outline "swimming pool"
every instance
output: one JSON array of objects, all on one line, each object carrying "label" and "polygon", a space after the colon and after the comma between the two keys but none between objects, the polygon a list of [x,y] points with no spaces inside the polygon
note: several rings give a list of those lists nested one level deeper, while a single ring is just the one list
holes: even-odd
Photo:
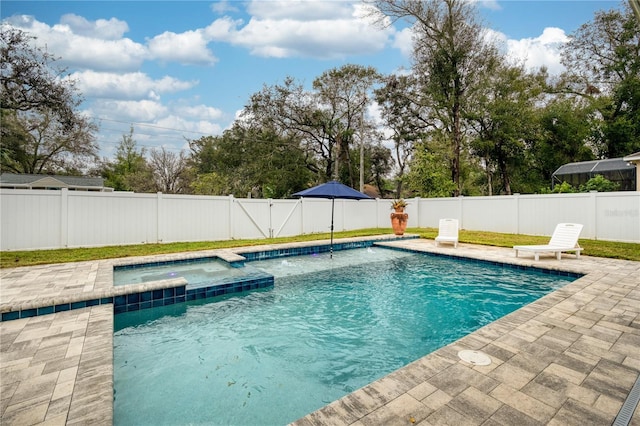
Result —
[{"label": "swimming pool", "polygon": [[406,252],[375,248],[336,252],[332,261],[325,255],[277,259],[248,263],[252,267],[263,268],[276,276],[275,288],[116,315],[114,340],[115,424],[285,424],[385,375],[570,282],[571,278]]}]

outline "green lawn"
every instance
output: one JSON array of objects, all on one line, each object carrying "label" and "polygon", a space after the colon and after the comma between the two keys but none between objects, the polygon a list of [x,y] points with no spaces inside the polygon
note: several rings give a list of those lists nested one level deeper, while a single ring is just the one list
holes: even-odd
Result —
[{"label": "green lawn", "polygon": [[[63,249],[30,251],[0,251],[0,268],[93,260],[194,251],[236,247],[320,240],[330,238],[330,233],[323,233],[280,238],[251,240],[234,240],[184,243],[150,244],[88,248]],[[460,230],[459,242],[502,247],[511,247],[515,245],[544,244],[548,242],[549,237],[543,237]],[[592,256],[640,261],[640,244],[602,241],[581,239],[579,243],[584,249],[583,254]],[[334,238],[369,236],[392,233],[391,228],[374,228],[360,230],[334,233]],[[426,239],[434,239],[438,232],[436,228],[409,228],[406,232],[412,234],[417,234]]]}]

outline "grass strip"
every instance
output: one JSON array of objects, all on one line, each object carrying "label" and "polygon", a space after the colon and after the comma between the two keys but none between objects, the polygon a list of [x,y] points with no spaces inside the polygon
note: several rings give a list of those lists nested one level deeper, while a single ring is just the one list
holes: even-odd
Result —
[{"label": "grass strip", "polygon": [[[6,268],[47,264],[75,262],[130,257],[238,247],[322,240],[330,239],[330,233],[320,233],[296,236],[265,239],[229,240],[205,242],[189,242],[158,244],[145,244],[101,247],[22,251],[0,251],[0,268]],[[550,237],[461,230],[459,236],[459,242],[500,247],[510,247],[518,245],[547,244]],[[579,244],[584,248],[583,254],[590,256],[640,261],[640,244],[580,239]],[[333,233],[335,238],[342,238],[388,234],[392,233],[391,228],[371,228],[366,229]],[[425,239],[434,239],[438,233],[437,228],[409,228],[406,232],[410,234],[416,234]]]}]

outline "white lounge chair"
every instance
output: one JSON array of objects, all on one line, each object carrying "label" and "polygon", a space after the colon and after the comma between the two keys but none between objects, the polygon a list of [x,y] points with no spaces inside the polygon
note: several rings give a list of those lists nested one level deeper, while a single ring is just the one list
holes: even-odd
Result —
[{"label": "white lounge chair", "polygon": [[559,223],[556,227],[548,245],[532,245],[514,246],[515,254],[517,258],[519,251],[533,252],[535,260],[538,261],[540,253],[555,253],[557,259],[560,260],[562,252],[576,251],[576,258],[580,258],[580,252],[582,249],[577,242],[583,226],[582,224],[568,223]]},{"label": "white lounge chair", "polygon": [[454,244],[454,247],[457,248],[458,240],[458,235],[459,231],[458,226],[458,219],[439,219],[439,233],[435,240],[437,247],[441,243],[445,242]]}]

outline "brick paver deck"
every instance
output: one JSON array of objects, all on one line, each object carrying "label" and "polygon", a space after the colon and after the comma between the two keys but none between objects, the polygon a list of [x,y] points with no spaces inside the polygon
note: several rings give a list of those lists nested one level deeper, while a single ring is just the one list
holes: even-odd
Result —
[{"label": "brick paver deck", "polygon": [[[457,248],[436,246],[430,240],[404,240],[386,243],[414,250],[586,274],[574,282],[463,338],[428,355],[395,372],[296,421],[294,425],[529,425],[611,425],[640,372],[640,263],[584,256],[563,255],[561,262],[550,256],[536,262],[526,257],[515,258],[513,250],[464,244]],[[69,424],[113,424],[113,310],[108,304],[27,318],[0,322],[0,408],[2,425]],[[46,306],[67,300],[89,299],[112,292],[112,268],[114,264],[131,263],[141,258],[6,269],[0,271],[0,311],[7,312],[17,308]],[[463,349],[479,350],[489,355],[492,362],[489,366],[475,366],[459,359],[458,351]],[[170,259],[217,254],[228,257],[248,250],[244,248],[165,256],[159,258]],[[630,424],[640,426],[640,410],[636,409]],[[268,250],[282,246],[261,246],[258,250]]]}]

